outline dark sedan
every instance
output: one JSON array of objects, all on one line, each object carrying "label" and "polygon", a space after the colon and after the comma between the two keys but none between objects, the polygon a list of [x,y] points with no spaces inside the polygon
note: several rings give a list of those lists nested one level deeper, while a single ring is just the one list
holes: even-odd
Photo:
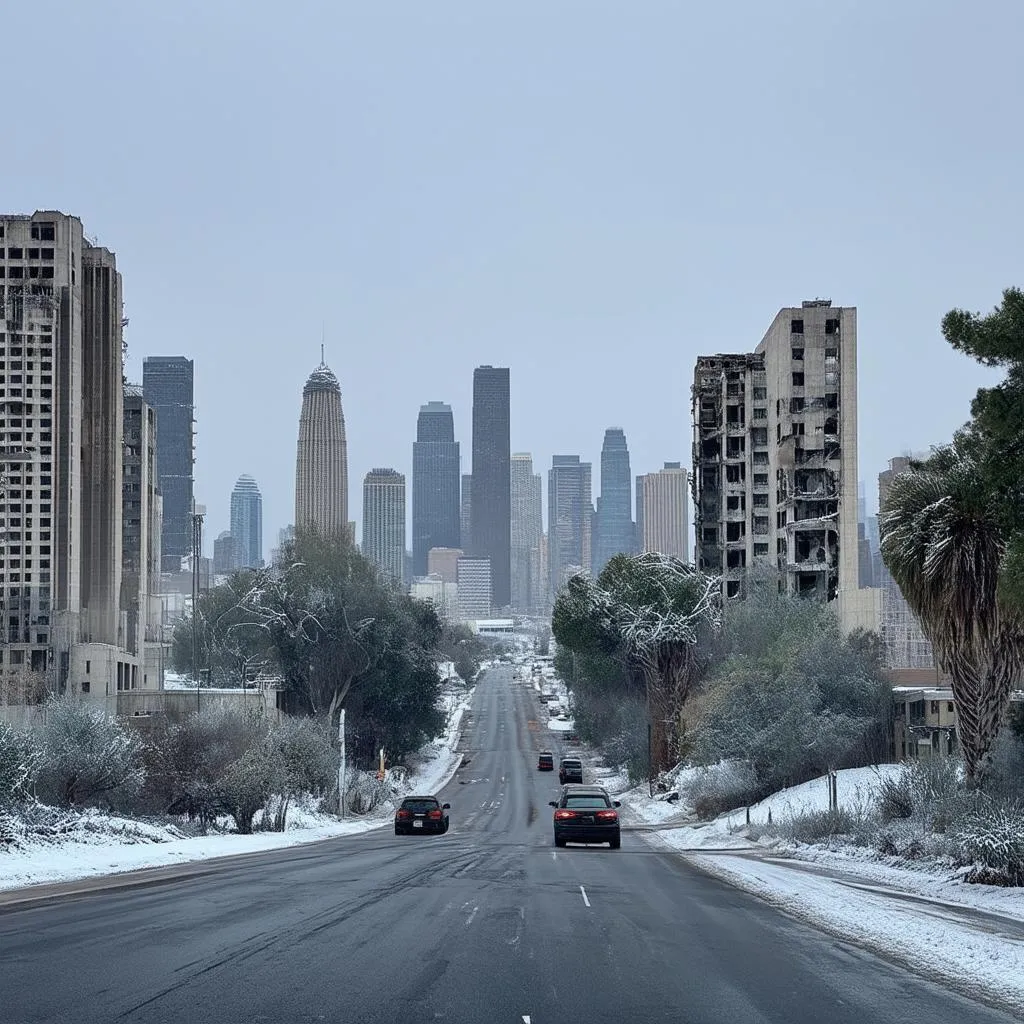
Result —
[{"label": "dark sedan", "polygon": [[446,803],[441,804],[434,796],[411,796],[405,798],[395,814],[394,826],[396,835],[420,833],[442,833],[448,832],[450,804]]},{"label": "dark sedan", "polygon": [[556,846],[564,847],[567,842],[590,843],[608,843],[611,849],[620,849],[620,826],[618,812],[619,802],[612,800],[603,788],[571,785],[564,787],[560,800],[549,803],[555,809],[553,817],[554,841]]}]

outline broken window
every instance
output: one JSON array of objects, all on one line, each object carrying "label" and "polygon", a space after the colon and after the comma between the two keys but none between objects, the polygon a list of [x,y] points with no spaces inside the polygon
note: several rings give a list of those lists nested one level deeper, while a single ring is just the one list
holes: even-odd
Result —
[{"label": "broken window", "polygon": [[768,474],[759,473],[755,473],[753,477],[753,484],[755,488],[762,487],[767,487],[769,482],[768,478]]},{"label": "broken window", "polygon": [[804,347],[793,347],[791,350],[793,360],[800,361],[804,360]]},{"label": "broken window", "polygon": [[824,431],[825,435],[838,435],[838,421],[837,417],[830,417],[824,421]]},{"label": "broken window", "polygon": [[741,511],[745,510],[745,495],[741,494],[728,496],[726,500],[727,504],[727,510],[732,511]]},{"label": "broken window", "polygon": [[753,388],[753,398],[755,401],[762,400],[767,400],[767,388],[763,386],[758,386]]},{"label": "broken window", "polygon": [[792,385],[795,387],[804,387],[804,372],[792,372]]},{"label": "broken window", "polygon": [[701,448],[702,458],[707,459],[718,459],[720,455],[720,442],[715,439],[708,439],[703,442]]},{"label": "broken window", "polygon": [[829,348],[826,348],[824,353],[826,362],[838,360],[838,349],[833,347]]},{"label": "broken window", "polygon": [[762,420],[767,419],[767,410],[764,408],[753,408],[753,420]]},{"label": "broken window", "polygon": [[737,542],[742,540],[745,535],[745,523],[742,522],[726,523],[726,542]]},{"label": "broken window", "polygon": [[767,493],[757,493],[753,495],[753,507],[767,507],[769,503],[769,497]]},{"label": "broken window", "polygon": [[710,490],[717,489],[719,482],[719,476],[717,468],[703,468],[701,474],[701,486],[703,490]]},{"label": "broken window", "polygon": [[726,422],[732,424],[743,424],[745,420],[744,409],[742,405],[731,404],[726,407]]},{"label": "broken window", "polygon": [[745,453],[745,438],[741,436],[735,436],[727,438],[727,456],[731,458],[740,457]]},{"label": "broken window", "polygon": [[769,553],[769,545],[766,543],[755,543],[753,553],[755,557],[762,556],[767,556]]},{"label": "broken window", "polygon": [[838,409],[838,393],[835,392],[825,393],[824,400],[825,398],[825,408],[830,409]]},{"label": "broken window", "polygon": [[825,331],[826,335],[833,335],[839,333],[839,319],[835,318],[830,318],[825,320]]},{"label": "broken window", "polygon": [[805,406],[805,399],[802,397],[794,397],[790,399],[790,404],[789,409],[790,413],[798,413],[804,410]]},{"label": "broken window", "polygon": [[726,465],[726,479],[728,483],[741,483],[745,481],[745,464]]},{"label": "broken window", "polygon": [[740,596],[740,581],[736,580],[731,580],[726,582],[726,596],[729,598],[735,598]]},{"label": "broken window", "polygon": [[51,241],[55,240],[55,226],[54,222],[44,222],[42,221],[33,223],[31,229],[31,239],[36,240]]},{"label": "broken window", "polygon": [[743,568],[746,564],[746,551],[741,549],[727,551],[727,568]]},{"label": "broken window", "polygon": [[704,527],[702,531],[702,543],[709,545],[715,545],[718,541],[718,531],[716,527]]},{"label": "broken window", "polygon": [[791,334],[804,334],[804,323],[803,319],[791,319]]}]

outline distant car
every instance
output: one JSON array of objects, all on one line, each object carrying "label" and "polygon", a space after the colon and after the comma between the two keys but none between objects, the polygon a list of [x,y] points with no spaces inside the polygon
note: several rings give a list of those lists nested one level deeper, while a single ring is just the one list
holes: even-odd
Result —
[{"label": "distant car", "polygon": [[555,847],[564,847],[567,842],[590,843],[608,843],[611,849],[620,849],[620,826],[618,813],[619,801],[613,801],[603,788],[568,785],[563,788],[560,800],[549,802],[554,809],[553,822]]},{"label": "distant car", "polygon": [[553,754],[547,751],[539,752],[538,761],[538,771],[554,771],[554,761]]},{"label": "distant car", "polygon": [[581,758],[567,757],[561,760],[559,768],[559,780],[561,784],[583,784],[583,768]]},{"label": "distant car", "polygon": [[411,796],[405,798],[395,814],[394,826],[396,835],[411,834],[422,832],[438,833],[443,834],[449,830],[449,815],[450,803],[440,803],[435,796]]}]

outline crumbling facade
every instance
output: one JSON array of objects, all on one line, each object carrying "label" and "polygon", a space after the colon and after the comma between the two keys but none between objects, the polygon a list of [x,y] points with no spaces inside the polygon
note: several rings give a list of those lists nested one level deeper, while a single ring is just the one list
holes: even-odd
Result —
[{"label": "crumbling facade", "polygon": [[[721,574],[725,598],[744,596],[750,570],[757,565],[777,568],[787,592],[821,601],[840,600],[840,617],[852,628],[858,589],[856,406],[856,308],[833,308],[829,300],[814,300],[780,311],[754,353],[701,356],[696,363],[693,391],[693,495],[696,513],[696,558],[701,569]],[[849,614],[844,614],[843,595],[849,597]]]}]

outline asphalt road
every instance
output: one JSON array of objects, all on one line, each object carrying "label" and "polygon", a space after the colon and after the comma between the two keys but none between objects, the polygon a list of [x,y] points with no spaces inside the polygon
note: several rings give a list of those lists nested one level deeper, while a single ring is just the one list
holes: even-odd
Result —
[{"label": "asphalt road", "polygon": [[804,925],[644,844],[639,834],[623,833],[623,848],[553,848],[549,802],[557,793],[557,777],[536,772],[536,750],[559,748],[539,723],[535,697],[505,669],[494,669],[481,681],[464,739],[468,761],[442,795],[452,804],[452,829],[445,837],[394,837],[390,830],[205,865],[185,878],[143,875],[148,884],[0,911],[0,1022],[150,1022],[448,1022],[462,1024],[669,1021],[687,1024],[935,1024],[1008,1024],[1010,1017],[975,1004]]}]

